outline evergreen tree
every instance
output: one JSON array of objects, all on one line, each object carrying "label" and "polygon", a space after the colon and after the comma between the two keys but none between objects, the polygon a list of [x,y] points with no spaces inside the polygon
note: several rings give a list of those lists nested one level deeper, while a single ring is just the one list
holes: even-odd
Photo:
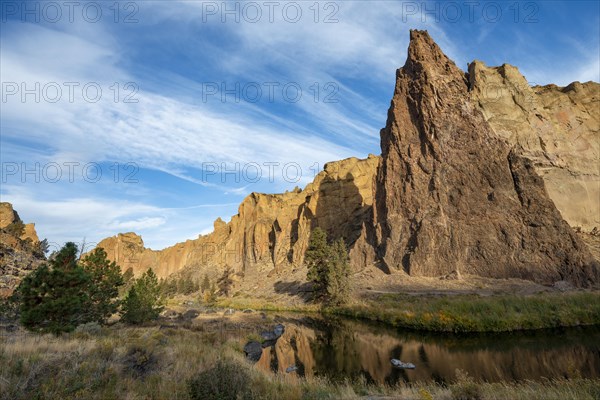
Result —
[{"label": "evergreen tree", "polygon": [[210,282],[207,274],[205,274],[201,285],[200,288],[202,292],[203,293],[211,287]]},{"label": "evergreen tree", "polygon": [[338,238],[330,248],[330,262],[327,273],[327,287],[328,303],[332,305],[338,305],[346,302],[349,296],[350,288],[350,275],[349,258],[346,246],[342,238]]},{"label": "evergreen tree", "polygon": [[197,286],[193,280],[189,277],[185,279],[183,287],[182,293],[188,295],[193,293],[197,290]]},{"label": "evergreen tree", "polygon": [[37,253],[43,257],[45,257],[45,255],[49,250],[49,244],[47,239],[43,239],[43,240],[38,242],[36,246],[37,247],[36,249]]},{"label": "evergreen tree", "polygon": [[309,241],[309,245],[305,253],[305,264],[308,266],[307,279],[315,284],[315,288],[318,295],[322,295],[324,291],[326,291],[327,286],[329,258],[330,256],[330,249],[327,243],[327,234],[320,228],[315,228],[311,234]]},{"label": "evergreen tree", "polygon": [[330,245],[327,242],[327,235],[322,229],[316,228],[312,233],[307,250],[305,254],[305,262],[308,268],[307,279],[315,284],[315,297],[323,299],[330,305],[338,305],[346,301],[349,295],[350,287],[350,271],[348,254],[344,240],[340,238]]},{"label": "evergreen tree", "polygon": [[160,286],[160,291],[161,295],[165,298],[169,298],[175,296],[178,292],[178,281],[175,279],[170,279],[166,278],[168,279],[161,279],[159,286]]},{"label": "evergreen tree", "polygon": [[120,298],[124,298],[132,286],[134,282],[134,276],[132,267],[128,267],[122,275],[123,280],[123,284],[119,288],[119,296]]},{"label": "evergreen tree", "polygon": [[88,292],[90,303],[88,311],[90,315],[90,319],[103,324],[108,317],[117,311],[120,304],[118,299],[119,289],[124,283],[120,268],[114,261],[110,262],[107,258],[107,254],[103,248],[96,248],[81,260],[80,264],[85,271],[91,276],[91,284]]},{"label": "evergreen tree", "polygon": [[232,271],[230,267],[226,267],[224,271],[222,276],[217,280],[219,291],[226,297],[228,297],[232,287],[233,283],[232,275]]},{"label": "evergreen tree", "polygon": [[123,303],[122,314],[123,321],[133,324],[138,324],[157,319],[163,308],[159,283],[157,278],[152,269],[149,269],[139,278],[134,283]]},{"label": "evergreen tree", "polygon": [[77,325],[92,321],[88,312],[91,303],[89,293],[93,278],[77,264],[77,246],[69,241],[55,256],[49,263],[41,266],[24,278],[18,288],[20,299],[20,316],[21,322],[27,329],[40,332],[49,332],[57,334],[74,330]]},{"label": "evergreen tree", "polygon": [[214,284],[214,283],[209,286],[209,288],[204,291],[203,298],[204,302],[208,305],[213,305],[216,303],[217,299],[217,290]]}]

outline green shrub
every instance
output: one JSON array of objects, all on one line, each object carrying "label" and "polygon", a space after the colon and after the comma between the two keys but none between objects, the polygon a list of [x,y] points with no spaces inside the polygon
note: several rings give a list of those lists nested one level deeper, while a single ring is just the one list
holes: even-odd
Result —
[{"label": "green shrub", "polygon": [[23,222],[18,220],[13,222],[4,228],[6,232],[15,237],[19,238],[24,234],[25,230],[25,226]]},{"label": "green shrub", "polygon": [[158,367],[158,358],[154,353],[154,347],[143,345],[133,345],[128,350],[123,360],[123,364],[126,370],[130,372],[135,377],[139,378],[143,377],[153,370]]},{"label": "green shrub", "polygon": [[102,329],[100,325],[96,322],[87,322],[89,323],[82,324],[78,326],[75,330],[75,333],[84,336],[95,336],[99,335],[102,331]]},{"label": "green shrub", "polygon": [[258,399],[260,397],[252,393],[253,382],[248,372],[243,366],[238,365],[234,362],[220,359],[215,366],[200,373],[188,383],[189,395],[192,400],[243,400]]},{"label": "green shrub", "polygon": [[450,387],[453,400],[482,400],[481,385],[477,384],[472,377],[468,376],[468,374],[462,370],[456,369],[457,382]]}]

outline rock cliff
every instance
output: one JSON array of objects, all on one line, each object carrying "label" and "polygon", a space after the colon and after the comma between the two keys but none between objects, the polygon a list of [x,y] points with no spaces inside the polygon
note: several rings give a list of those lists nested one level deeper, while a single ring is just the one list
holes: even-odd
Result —
[{"label": "rock cliff", "polygon": [[470,96],[469,77],[448,59],[425,31],[411,31],[408,60],[398,71],[395,91],[388,114],[386,126],[381,132],[382,161],[377,176],[374,212],[377,234],[377,255],[387,270],[401,270],[411,275],[434,276],[465,273],[496,278],[515,277],[545,283],[568,279],[576,285],[587,286],[598,281],[598,266],[585,246],[564,220],[548,195],[543,181],[536,172],[534,164],[520,146],[513,146],[494,131]]},{"label": "rock cliff", "polygon": [[573,84],[563,89],[555,86],[531,87],[513,66],[490,68],[474,61],[466,74],[444,55],[426,32],[412,30],[406,65],[397,71],[397,81],[385,128],[381,132],[382,157],[371,156],[364,161],[355,158],[329,163],[306,189],[273,195],[253,193],[244,200],[230,222],[215,221],[213,233],[156,252],[145,248],[140,237],[132,233],[111,237],[98,244],[125,269],[131,267],[137,275],[151,266],[161,278],[185,270],[217,277],[226,266],[233,267],[239,279],[256,282],[270,276],[292,273],[302,268],[303,255],[312,229],[317,226],[326,230],[331,238],[344,237],[350,249],[351,263],[356,270],[374,264],[384,272],[426,276],[472,274],[486,277],[527,279],[546,284],[566,279],[581,287],[598,282],[598,265],[568,224],[588,232],[599,226],[599,108],[598,83]]},{"label": "rock cliff", "polygon": [[531,87],[515,66],[505,65],[494,68],[487,67],[481,62],[475,61],[469,65],[469,83],[471,96],[496,134],[522,149],[522,153],[531,160],[537,173],[542,177],[549,195],[565,220],[573,227],[578,227],[588,233],[600,225],[600,102],[600,84],[593,82],[581,83],[575,82],[563,88],[552,85]]},{"label": "rock cliff", "polygon": [[[7,202],[0,202],[0,229],[5,229],[10,225],[14,223],[23,223],[17,212],[13,208],[12,204]],[[34,243],[40,242],[36,232],[34,223],[24,224],[23,232],[20,236],[20,239],[25,240],[30,239]]]},{"label": "rock cliff", "polygon": [[158,251],[145,249],[141,238],[133,233],[121,234],[101,241],[98,245],[106,250],[109,256],[125,269],[131,267],[137,275],[152,266],[159,277],[165,277],[184,268],[194,268],[215,276],[228,266],[240,275],[262,277],[267,274],[276,274],[301,266],[311,230],[317,226],[326,230],[331,237],[345,237],[354,259],[361,259],[360,254],[366,250],[354,246],[364,226],[371,223],[374,180],[380,157],[370,156],[363,160],[352,158],[326,164],[324,168],[304,190],[297,189],[281,194],[267,194],[253,193],[246,197],[229,223],[216,219],[213,233]]},{"label": "rock cliff", "polygon": [[5,297],[11,295],[14,290],[25,276],[39,266],[45,259],[44,255],[40,250],[38,246],[38,237],[33,224],[23,224],[23,233],[19,232],[11,227],[22,223],[21,219],[10,203],[2,202],[0,205],[0,297]]}]

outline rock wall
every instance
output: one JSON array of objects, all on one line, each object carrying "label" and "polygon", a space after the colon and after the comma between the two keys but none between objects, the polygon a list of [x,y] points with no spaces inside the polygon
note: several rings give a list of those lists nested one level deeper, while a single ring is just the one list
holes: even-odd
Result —
[{"label": "rock wall", "polygon": [[[6,228],[9,225],[15,222],[22,222],[17,212],[13,208],[12,204],[7,202],[0,202],[0,229]],[[39,238],[35,229],[35,223],[24,224],[24,233],[19,237],[23,240],[30,239],[34,243],[39,242]]]},{"label": "rock wall", "polygon": [[106,250],[109,256],[125,270],[131,267],[136,275],[152,267],[159,277],[164,277],[186,268],[200,269],[212,276],[217,275],[227,266],[232,267],[238,274],[259,279],[267,274],[279,274],[290,268],[301,265],[312,229],[318,226],[327,231],[331,238],[345,237],[354,260],[359,260],[364,249],[355,250],[355,244],[360,235],[364,225],[370,223],[372,212],[374,178],[380,157],[371,156],[363,160],[352,158],[326,164],[324,168],[304,190],[297,189],[281,194],[265,194],[253,193],[245,198],[239,207],[238,214],[232,217],[230,222],[226,223],[219,218],[215,221],[213,233],[158,251],[146,249],[141,238],[133,233],[121,234],[101,241],[98,245]]},{"label": "rock wall", "polygon": [[461,273],[498,278],[514,277],[545,283],[566,279],[581,287],[598,282],[598,266],[587,249],[564,220],[548,195],[543,181],[535,171],[534,164],[520,148],[512,146],[494,131],[470,96],[468,78],[440,49],[425,31],[412,31],[406,64],[398,71],[395,91],[388,114],[387,126],[381,131],[382,162],[378,171],[374,209],[377,234],[377,254],[387,270],[401,270],[411,275],[432,276]]},{"label": "rock wall", "polygon": [[512,144],[520,147],[524,155],[533,162],[535,170],[543,179],[549,195],[565,220],[573,227],[578,227],[589,233],[595,228],[600,228],[600,84],[593,82],[581,83],[575,82],[563,88],[553,85],[531,87],[515,66],[505,65],[493,68],[487,67],[481,62],[475,61],[469,65],[469,82],[472,99],[479,107],[494,132]]},{"label": "rock wall", "polygon": [[10,203],[2,202],[0,205],[0,297],[10,296],[14,290],[25,276],[36,268],[46,259],[37,247],[38,237],[33,224],[25,224],[24,232],[20,237],[16,237],[6,229],[9,225],[15,222],[22,222],[19,216]]}]

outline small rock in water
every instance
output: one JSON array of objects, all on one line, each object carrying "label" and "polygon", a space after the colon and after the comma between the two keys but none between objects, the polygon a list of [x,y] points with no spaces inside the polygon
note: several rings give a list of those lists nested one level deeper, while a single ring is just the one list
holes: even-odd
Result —
[{"label": "small rock in water", "polygon": [[278,337],[279,337],[284,334],[285,329],[283,325],[281,324],[277,324],[279,325],[276,325],[273,331],[274,334]]},{"label": "small rock in water", "polygon": [[295,365],[291,365],[293,366],[289,366],[286,370],[286,373],[289,373],[294,372],[298,370],[298,367]]},{"label": "small rock in water", "polygon": [[407,369],[414,369],[416,368],[414,364],[410,363],[405,363],[397,359],[391,359],[391,363],[394,367],[398,368]]}]

